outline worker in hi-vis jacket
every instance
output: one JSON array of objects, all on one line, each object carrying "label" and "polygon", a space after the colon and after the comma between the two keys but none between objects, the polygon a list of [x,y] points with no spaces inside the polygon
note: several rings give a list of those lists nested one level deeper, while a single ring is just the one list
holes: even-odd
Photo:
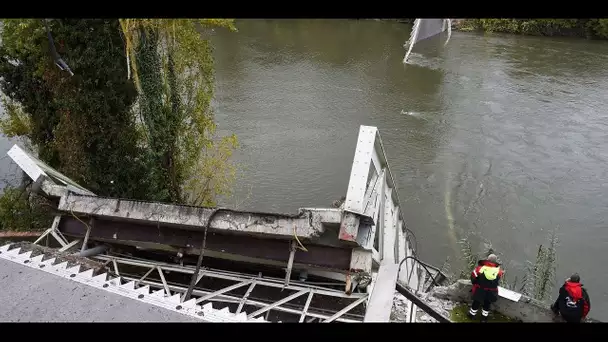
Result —
[{"label": "worker in hi-vis jacket", "polygon": [[480,260],[477,267],[472,271],[471,275],[473,303],[468,313],[469,319],[474,319],[478,311],[480,306],[482,306],[482,313],[481,322],[487,322],[491,304],[495,302],[498,298],[498,285],[503,273],[497,260],[497,256],[494,254],[490,254],[486,260]]}]

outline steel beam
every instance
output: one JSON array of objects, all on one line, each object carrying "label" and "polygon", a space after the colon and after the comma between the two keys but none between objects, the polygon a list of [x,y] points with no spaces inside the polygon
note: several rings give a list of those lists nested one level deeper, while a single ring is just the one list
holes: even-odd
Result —
[{"label": "steel beam", "polygon": [[[228,303],[232,303],[237,304],[243,299],[235,296],[222,294],[216,297],[209,299],[209,301],[214,301]],[[281,306],[277,306],[272,309],[279,311],[292,314],[301,315],[302,311]],[[308,312],[308,310],[306,315],[315,319],[327,319],[331,316],[321,314],[314,312]],[[260,307],[264,307],[269,304],[255,300],[247,299],[247,305]],[[175,292],[186,293],[184,292],[188,289],[185,287],[169,284],[170,289]],[[359,323],[363,321],[357,320],[340,317],[334,320],[338,322],[351,323]],[[142,284],[157,288],[163,288],[161,283],[145,280],[147,281],[142,281]],[[194,295],[201,296],[213,293],[210,291],[206,291],[198,289],[194,289],[192,293]],[[124,280],[134,281],[138,279],[127,276],[123,276]]]},{"label": "steel beam", "polygon": [[[192,250],[194,246],[199,247],[204,235],[204,231],[190,231],[179,229],[173,226],[139,224],[132,222],[118,222],[101,219],[96,219],[95,224],[91,229],[89,239],[120,244],[122,240],[126,242],[149,243],[165,245]],[[214,252],[218,255],[226,254],[241,255],[247,257],[281,262],[284,266],[289,258],[290,248],[290,241],[257,238],[252,236],[234,235],[214,233],[207,235],[206,250]],[[297,250],[294,255],[294,264],[308,265],[335,270],[349,271],[350,266],[352,248],[343,248],[315,245],[303,242],[308,251]],[[85,236],[87,228],[81,221],[69,216],[64,216],[59,225],[59,231],[67,235],[80,238]]]},{"label": "steel beam", "polygon": [[311,291],[309,290],[302,290],[298,292],[293,294],[273,303],[262,308],[246,316],[249,318],[254,318],[259,315],[272,309],[280,305],[288,302],[309,292]]},{"label": "steel beam", "polygon": [[307,315],[308,309],[310,305],[312,298],[314,295],[314,290],[311,290],[307,298],[304,308],[303,308],[301,316],[299,320],[299,323],[302,323],[305,319]]},{"label": "steel beam", "polygon": [[[247,299],[255,285],[270,287],[282,291],[281,280],[272,278],[263,278],[260,273],[257,277],[236,273],[231,276],[232,272],[205,270],[205,275],[214,278],[236,281],[238,283],[213,291],[194,290],[192,294],[201,295],[194,302],[198,304],[207,301],[217,301],[229,303],[239,303],[239,307],[235,314],[241,313],[244,304],[262,307],[247,316],[251,318],[272,310],[277,310],[296,314],[302,317],[309,316],[328,320],[333,317],[308,312],[313,293],[332,297],[356,299],[358,303],[367,298],[367,294],[359,294],[348,296],[341,292],[328,290],[322,290],[315,286],[288,286],[288,290],[293,290],[297,292],[282,299],[268,303]],[[177,266],[158,262],[130,259],[112,256],[102,256],[98,259],[108,259],[117,265],[122,264],[148,268],[148,272],[143,277],[139,279],[122,274],[121,278],[127,281],[132,280],[137,288],[140,284],[148,285],[163,289],[165,293],[172,293],[169,291],[182,292],[187,288],[171,285],[161,275],[161,283],[144,280],[153,270],[158,270],[160,275],[163,270],[170,271],[176,271],[184,273],[192,273],[191,267]],[[306,293],[311,293],[308,297],[307,302],[302,310],[291,309],[280,306]],[[241,297],[224,294],[246,285],[250,285],[248,291]],[[357,306],[352,304],[347,306],[347,310],[341,310],[341,315]],[[338,321],[351,322],[354,320],[344,319]],[[151,263],[156,266],[150,267]]]},{"label": "steel beam", "polygon": [[[267,277],[261,278],[258,276],[248,275],[240,273],[209,269],[205,269],[205,276],[239,282],[247,280],[255,280],[261,285],[281,289],[285,289],[298,291],[311,288],[316,289],[316,294],[341,298],[354,298],[367,297],[367,294],[359,293],[353,293],[349,295],[337,290],[332,290],[318,286],[305,284],[295,285],[296,281],[291,282],[288,286],[284,286],[284,279],[271,278]],[[158,267],[165,271],[176,272],[186,274],[194,274],[194,267],[174,265],[165,263],[142,260],[136,260],[113,256],[107,256],[101,255],[94,258],[99,260],[115,262],[118,264],[122,264],[141,267],[147,269],[151,269],[150,272],[154,270]]]},{"label": "steel beam", "polygon": [[362,297],[349,305],[332,316],[323,322],[324,323],[328,323],[332,322],[343,315],[356,307],[362,303],[367,300],[367,297]]},{"label": "steel beam", "polygon": [[252,280],[247,280],[242,282],[241,282],[227,287],[207,295],[199,298],[195,301],[197,304],[214,297],[221,294],[225,293],[250,284],[254,281]]}]

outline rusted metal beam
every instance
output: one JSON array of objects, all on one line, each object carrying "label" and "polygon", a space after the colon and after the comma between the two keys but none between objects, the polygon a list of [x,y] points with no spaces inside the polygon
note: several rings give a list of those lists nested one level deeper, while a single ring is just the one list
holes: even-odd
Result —
[{"label": "rusted metal beam", "polygon": [[38,237],[44,232],[26,231],[2,231],[4,232],[0,232],[0,238],[7,238],[26,237]]},{"label": "rusted metal beam", "polygon": [[[95,224],[90,231],[89,240],[114,241],[118,244],[126,242],[139,242],[160,244],[174,247],[191,249],[199,245],[203,237],[204,231],[188,231],[172,227],[160,225],[147,225],[129,222],[111,221],[96,218]],[[278,261],[287,263],[290,252],[290,242],[276,239],[263,239],[250,236],[213,233],[207,235],[206,250],[215,252],[246,256],[246,257]],[[350,270],[352,249],[306,244],[307,251],[296,250],[294,257],[294,263],[339,270]],[[70,216],[63,216],[59,224],[59,232],[74,237],[82,238],[86,234],[87,228],[83,223]]]}]

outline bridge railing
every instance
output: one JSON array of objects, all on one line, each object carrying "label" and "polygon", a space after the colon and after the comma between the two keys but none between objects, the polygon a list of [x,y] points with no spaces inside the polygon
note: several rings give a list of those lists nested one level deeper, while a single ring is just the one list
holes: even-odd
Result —
[{"label": "bridge railing", "polygon": [[[373,255],[373,263],[377,268],[381,263],[386,262],[398,264],[407,257],[416,255],[415,244],[415,238],[406,226],[402,210],[396,183],[388,163],[384,147],[377,128],[370,126],[361,126],[359,133],[344,206],[344,215],[340,229],[339,239],[354,242]],[[414,289],[418,287],[420,268],[413,259],[409,258],[403,264],[399,273],[400,282]]]}]

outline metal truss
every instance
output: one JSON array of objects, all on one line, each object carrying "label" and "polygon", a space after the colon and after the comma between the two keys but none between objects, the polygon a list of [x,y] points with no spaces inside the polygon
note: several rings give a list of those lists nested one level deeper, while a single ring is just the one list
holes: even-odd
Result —
[{"label": "metal truss", "polygon": [[150,292],[150,286],[137,286],[134,281],[124,282],[125,278],[109,276],[106,272],[95,277],[93,269],[83,270],[81,264],[69,268],[67,262],[56,263],[57,259],[52,257],[45,260],[45,255],[43,254],[32,257],[32,251],[23,252],[20,247],[9,250],[10,244],[0,246],[0,259],[14,262],[30,268],[56,275],[69,281],[73,281],[93,287],[99,290],[109,292],[136,300],[171,311],[199,319],[206,322],[265,322],[264,317],[250,318],[244,313],[237,314],[231,313],[226,309],[216,310],[212,304],[198,305],[194,299],[182,302],[179,295],[168,295],[162,290]]},{"label": "metal truss", "polygon": [[[332,322],[362,322],[364,317],[349,312],[360,305],[365,305],[368,298],[368,293],[358,293],[346,294],[342,291],[300,282],[292,282],[286,285],[284,279],[264,277],[260,274],[256,276],[241,273],[210,269],[202,269],[197,276],[197,285],[203,277],[232,282],[229,286],[211,289],[195,288],[192,293],[192,299],[195,304],[209,303],[213,302],[219,305],[238,305],[233,315],[246,315],[247,319],[254,319],[265,314],[267,321],[271,310],[294,315],[299,315],[299,322],[308,322],[315,321],[327,323]],[[109,266],[111,264],[114,273],[121,278],[132,282],[137,286],[142,286],[157,289],[154,293],[159,293],[166,296],[179,298],[181,303],[187,290],[187,284],[170,282],[166,279],[168,273],[179,273],[191,276],[195,271],[194,267],[144,260],[113,255],[99,255],[94,258],[103,261]],[[341,298],[351,302],[339,310],[332,310],[309,307],[314,296]],[[253,289],[263,287],[272,290],[284,298],[271,300],[251,297]],[[248,287],[243,295],[228,294],[232,291],[243,287]],[[124,269],[128,267],[141,270],[138,274],[127,274]],[[307,296],[305,303],[301,305],[294,305],[292,301]],[[244,314],[245,305],[258,308],[254,311]],[[158,280],[149,279],[152,274],[158,274]]]}]

